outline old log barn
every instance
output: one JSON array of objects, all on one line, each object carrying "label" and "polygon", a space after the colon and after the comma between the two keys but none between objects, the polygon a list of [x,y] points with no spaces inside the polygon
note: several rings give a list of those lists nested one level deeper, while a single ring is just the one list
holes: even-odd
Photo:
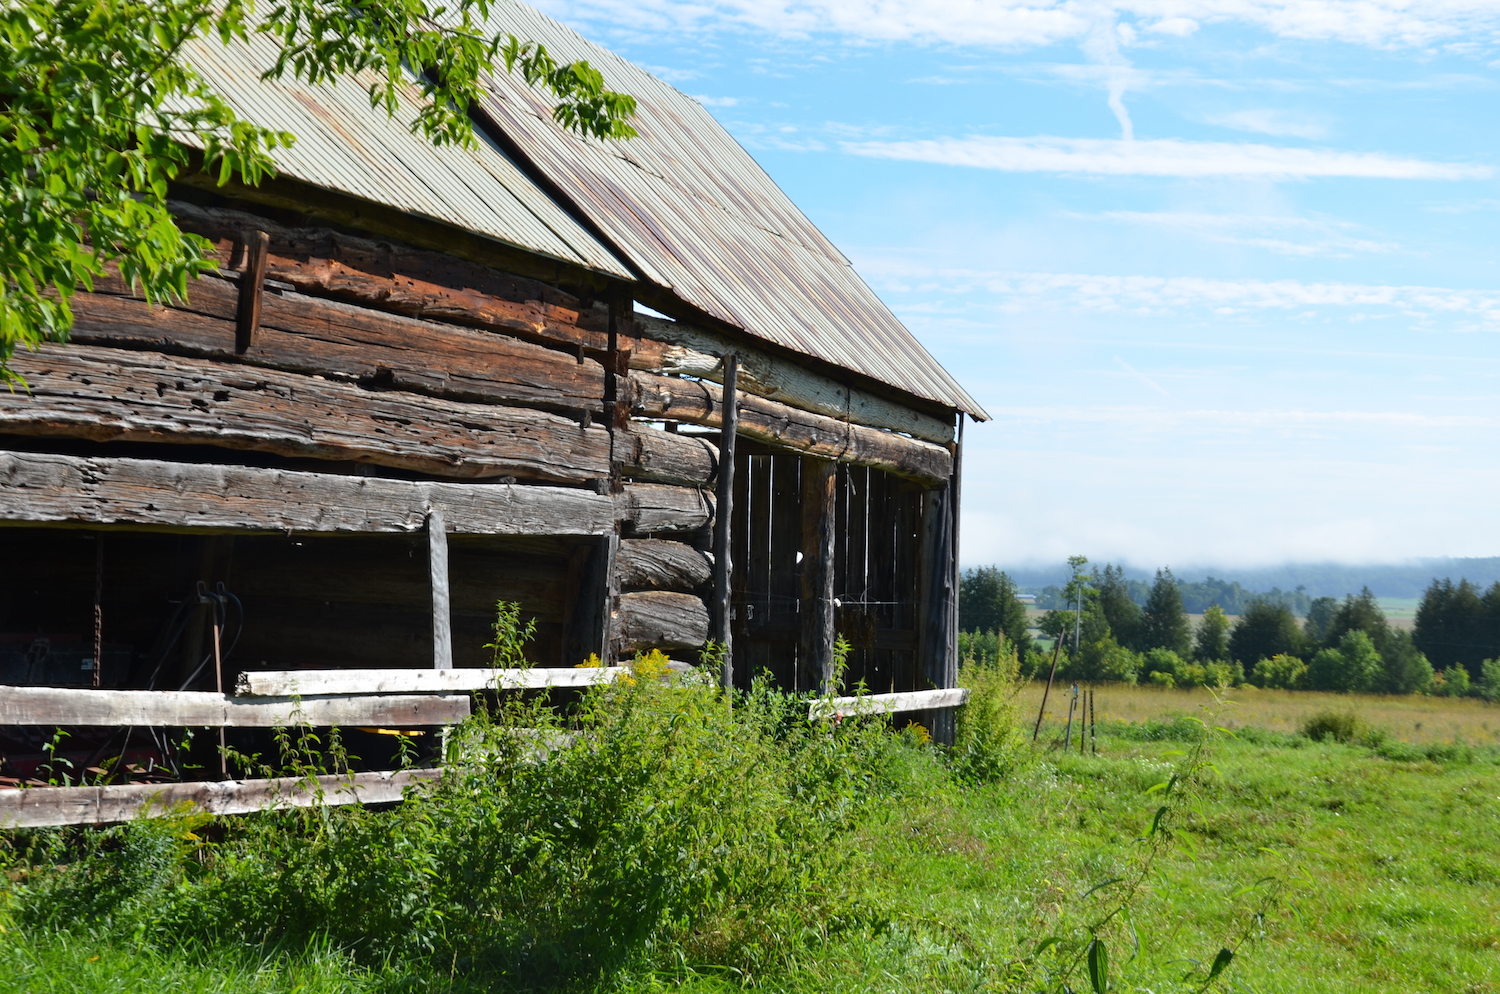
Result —
[{"label": "old log barn", "polygon": [[[638,138],[609,144],[577,138],[552,122],[549,104],[518,79],[497,71],[474,114],[477,148],[433,147],[409,130],[419,104],[414,90],[393,119],[373,108],[359,80],[318,87],[259,79],[276,54],[269,42],[194,48],[191,58],[240,112],[299,136],[293,149],[276,152],[280,176],[254,189],[189,177],[171,195],[180,227],[214,242],[220,266],[175,307],[147,306],[116,278],[76,297],[73,341],[15,358],[30,390],[0,393],[0,508],[10,564],[0,600],[0,787],[0,817],[0,826],[99,822],[129,818],[150,802],[189,799],[217,812],[256,810],[278,789],[273,781],[228,781],[219,745],[266,752],[272,725],[341,726],[364,762],[355,793],[389,800],[422,771],[391,773],[393,730],[431,730],[468,713],[472,690],[579,686],[611,672],[576,668],[593,652],[612,662],[653,647],[692,663],[708,638],[729,644],[723,677],[742,687],[763,670],[788,689],[824,688],[838,632],[853,644],[844,685],[862,681],[892,711],[917,712],[940,732],[955,687],[957,522],[962,418],[986,417],[741,147],[693,99],[528,7],[509,0],[494,9],[495,23],[567,60],[586,59],[639,102]],[[498,600],[515,601],[538,623],[526,670],[493,671],[486,648]]]}]

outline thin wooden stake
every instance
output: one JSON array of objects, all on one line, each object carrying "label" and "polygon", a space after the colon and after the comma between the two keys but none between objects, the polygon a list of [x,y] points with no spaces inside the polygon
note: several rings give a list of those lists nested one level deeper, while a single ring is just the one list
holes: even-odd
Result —
[{"label": "thin wooden stake", "polygon": [[1095,715],[1095,689],[1090,687],[1089,698],[1089,716],[1091,749],[1093,754],[1097,755],[1097,727]]},{"label": "thin wooden stake", "polygon": [[1071,733],[1074,715],[1078,705],[1078,687],[1075,683],[1073,688],[1073,693],[1071,697],[1065,734],[1064,752],[1070,751],[1071,739]]},{"label": "thin wooden stake", "polygon": [[1053,682],[1059,657],[1061,645],[1061,635],[1055,642],[1053,656],[1047,682],[1034,729],[1033,742],[1037,741],[1047,702]]},{"label": "thin wooden stake", "polygon": [[723,358],[722,429],[718,470],[715,533],[713,639],[721,646],[722,658],[721,682],[726,690],[733,688],[731,580],[732,576],[730,523],[732,518],[736,439],[738,419],[737,384],[738,356],[731,352]]}]

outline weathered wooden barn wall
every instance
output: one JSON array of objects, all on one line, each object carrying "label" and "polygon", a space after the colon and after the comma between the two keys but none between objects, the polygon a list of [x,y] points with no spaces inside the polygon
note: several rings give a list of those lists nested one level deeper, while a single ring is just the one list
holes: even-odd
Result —
[{"label": "weathered wooden barn wall", "polygon": [[[485,666],[496,600],[516,601],[538,629],[527,656],[539,665],[571,667],[595,652],[614,658],[654,647],[691,660],[709,636],[711,542],[724,398],[721,358],[733,352],[741,362],[732,562],[736,682],[767,672],[788,689],[826,687],[834,632],[852,643],[844,682],[881,694],[947,685],[944,634],[932,635],[934,570],[952,558],[930,544],[953,483],[953,429],[942,419],[707,330],[634,314],[628,297],[585,279],[570,287],[289,217],[179,202],[181,226],[211,239],[220,269],[191,284],[188,301],[150,307],[113,278],[76,297],[73,342],[16,357],[29,391],[0,395],[0,513],[14,557],[30,565],[0,583],[0,633],[69,640],[88,650],[97,580],[105,634],[101,687],[205,691],[258,671],[423,668],[435,665],[431,522],[443,521],[452,665]],[[213,654],[211,614],[191,604],[199,588],[229,592],[222,677],[201,665]],[[11,682],[90,686],[93,674],[15,672]],[[173,762],[218,763],[207,739]],[[378,768],[390,743],[367,735],[362,745]],[[239,728],[227,740],[251,749],[256,732]],[[39,738],[26,733],[22,750],[39,762]]]}]

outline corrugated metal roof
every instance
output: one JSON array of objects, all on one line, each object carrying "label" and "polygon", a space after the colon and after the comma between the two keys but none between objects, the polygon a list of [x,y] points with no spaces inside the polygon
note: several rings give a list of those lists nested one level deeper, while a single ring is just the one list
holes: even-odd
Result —
[{"label": "corrugated metal roof", "polygon": [[581,139],[552,122],[549,102],[517,77],[500,72],[491,75],[485,108],[502,130],[646,278],[674,292],[680,299],[754,336],[861,373],[899,389],[987,419],[985,412],[921,345],[755,161],[699,103],[636,66],[517,0],[498,0],[492,5],[491,28],[543,43],[559,62],[585,59],[602,71],[611,89],[629,93],[638,100],[637,139],[608,143]]},{"label": "corrugated metal roof", "polygon": [[272,155],[281,173],[298,180],[470,230],[516,247],[629,280],[634,278],[629,268],[542,190],[500,150],[482,141],[477,148],[436,147],[409,129],[422,100],[414,85],[403,90],[395,117],[370,105],[364,80],[345,80],[314,87],[293,79],[262,82],[260,75],[274,64],[277,48],[273,38],[252,34],[250,41],[225,47],[216,40],[199,40],[188,48],[188,59],[237,112],[251,120],[293,133],[298,139],[290,149],[277,149]]}]

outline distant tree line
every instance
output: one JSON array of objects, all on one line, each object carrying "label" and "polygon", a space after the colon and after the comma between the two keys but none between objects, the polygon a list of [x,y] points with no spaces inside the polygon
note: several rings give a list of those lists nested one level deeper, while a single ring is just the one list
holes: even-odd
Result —
[{"label": "distant tree line", "polygon": [[[1331,597],[1307,598],[1300,592],[1251,599],[1238,605],[1234,622],[1219,603],[1205,605],[1198,625],[1192,625],[1181,584],[1167,567],[1159,570],[1150,585],[1124,578],[1122,568],[1110,565],[1093,572],[1084,556],[1069,559],[1071,578],[1035,626],[1051,644],[1044,648],[1034,642],[1017,586],[1008,575],[993,567],[966,570],[960,586],[960,653],[976,660],[995,658],[1006,643],[1014,647],[1024,676],[1045,676],[1055,648],[1060,678],[1068,680],[1147,682],[1164,686],[1235,685],[1245,683],[1268,688],[1399,694],[1423,693],[1500,698],[1500,582],[1483,595],[1468,582],[1434,581],[1423,597],[1413,634],[1391,626],[1369,588],[1341,600]],[[1300,596],[1306,606],[1300,621],[1293,605]]]},{"label": "distant tree line", "polygon": [[[1239,615],[1252,603],[1265,602],[1284,604],[1296,615],[1305,616],[1313,599],[1301,586],[1293,591],[1283,591],[1278,586],[1263,592],[1250,591],[1237,582],[1223,581],[1210,576],[1201,581],[1175,580],[1185,610],[1191,614],[1201,614],[1216,605],[1228,615]],[[1145,581],[1125,578],[1122,569],[1116,567],[1117,581],[1125,596],[1140,608],[1146,606],[1153,584]],[[1036,606],[1045,609],[1066,609],[1073,606],[1064,594],[1064,588],[1049,584],[1035,594]]]}]

